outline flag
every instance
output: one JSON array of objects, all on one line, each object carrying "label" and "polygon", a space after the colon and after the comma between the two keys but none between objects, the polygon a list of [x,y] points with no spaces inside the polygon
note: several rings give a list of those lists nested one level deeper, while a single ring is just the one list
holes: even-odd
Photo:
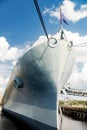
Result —
[{"label": "flag", "polygon": [[62,12],[62,19],[65,24],[69,25],[66,18],[63,14]]},{"label": "flag", "polygon": [[65,24],[70,25],[68,23],[64,18],[63,21]]},{"label": "flag", "polygon": [[62,24],[62,20],[65,24],[69,25],[66,18],[62,12],[61,11],[61,6],[60,8],[60,24]]}]

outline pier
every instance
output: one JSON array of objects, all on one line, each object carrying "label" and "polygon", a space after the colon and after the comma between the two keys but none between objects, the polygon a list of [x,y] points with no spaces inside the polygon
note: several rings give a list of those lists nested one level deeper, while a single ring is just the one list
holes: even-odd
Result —
[{"label": "pier", "polygon": [[83,121],[87,122],[87,106],[82,107],[84,106],[63,106],[65,105],[61,106],[62,113],[65,115],[69,116],[74,119],[76,120]]}]

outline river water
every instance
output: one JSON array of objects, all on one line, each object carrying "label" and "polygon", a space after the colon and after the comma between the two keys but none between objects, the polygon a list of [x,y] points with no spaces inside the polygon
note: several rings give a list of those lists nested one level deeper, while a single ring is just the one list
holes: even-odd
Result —
[{"label": "river water", "polygon": [[78,121],[71,118],[63,115],[63,119],[62,123],[61,130],[87,130],[87,122]]},{"label": "river water", "polygon": [[[61,126],[61,130],[87,130],[87,123],[85,122],[78,121],[71,118],[63,115],[63,116],[62,120],[63,118]],[[22,125],[20,123],[18,124],[15,123],[8,118],[6,117],[1,113],[0,114],[0,130],[19,130],[23,129],[23,125],[21,129],[20,125]],[[28,130],[30,130],[29,127]]]}]

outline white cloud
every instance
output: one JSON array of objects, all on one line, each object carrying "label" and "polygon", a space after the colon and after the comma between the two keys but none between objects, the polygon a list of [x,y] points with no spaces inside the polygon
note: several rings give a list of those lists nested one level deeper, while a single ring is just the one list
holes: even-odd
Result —
[{"label": "white cloud", "polygon": [[2,76],[0,76],[0,99],[2,97],[6,88],[7,84],[9,80],[9,77],[6,78]]},{"label": "white cloud", "polygon": [[18,54],[18,49],[15,47],[10,47],[10,46],[6,38],[4,37],[0,37],[0,60],[1,62],[5,62],[7,60],[8,61],[9,60],[13,60],[17,58]]},{"label": "white cloud", "polygon": [[[69,0],[64,0],[61,6],[62,13],[64,14],[67,19],[73,22],[76,22],[83,18],[86,18],[87,16],[87,4],[81,5],[79,9],[75,9],[75,7],[77,7],[76,3],[73,2]],[[52,17],[58,18],[59,20],[60,16],[60,7],[56,7],[54,6],[51,8],[45,8],[44,12],[43,12],[45,15],[48,14]]]},{"label": "white cloud", "polygon": [[4,86],[4,88],[7,82],[8,82],[9,78],[5,78],[1,76],[0,79],[0,87]]},{"label": "white cloud", "polygon": [[83,89],[87,89],[87,62],[85,63],[84,64],[81,72],[78,71],[78,67],[75,72],[75,69],[70,78],[70,80],[72,84],[73,89],[74,88],[78,88],[79,90],[79,88]]},{"label": "white cloud", "polygon": [[12,64],[15,65],[16,65],[17,61],[13,61]]},{"label": "white cloud", "polygon": [[4,91],[7,86],[8,81],[12,70],[13,69],[13,65],[10,64],[12,63],[7,63],[3,62],[5,63],[0,63],[0,95],[2,95]]}]

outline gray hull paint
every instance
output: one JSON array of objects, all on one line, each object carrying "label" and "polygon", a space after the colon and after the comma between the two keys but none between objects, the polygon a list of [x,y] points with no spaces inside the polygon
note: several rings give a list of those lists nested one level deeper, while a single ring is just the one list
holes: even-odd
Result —
[{"label": "gray hull paint", "polygon": [[[12,108],[15,108],[14,102],[20,102],[18,103],[28,104],[34,107],[38,107],[42,109],[53,110],[55,111],[55,113],[53,117],[53,126],[53,128],[55,123],[55,125],[56,130],[58,127],[58,92],[65,82],[67,78],[66,74],[68,75],[66,71],[65,70],[65,74],[63,70],[67,68],[66,63],[70,56],[72,51],[67,49],[67,44],[65,40],[64,43],[65,41],[64,45],[60,43],[56,48],[50,48],[49,46],[48,48],[46,43],[39,45],[26,52],[18,61],[12,73],[7,89],[3,98],[4,107],[3,108],[14,112]],[[24,84],[25,85],[21,88],[17,88],[16,83],[15,85],[14,80],[16,76],[20,78]],[[60,50],[64,50],[64,47],[67,51],[67,52],[61,55],[58,51]],[[43,124],[43,123],[45,119],[45,115],[42,115],[41,119],[42,120],[38,122]],[[38,121],[39,119],[38,111],[35,111],[37,114],[37,119],[34,120]],[[25,109],[26,112],[26,108],[23,107],[23,108],[18,105],[18,106],[20,109]],[[61,58],[65,58],[65,61],[61,62]],[[45,49],[46,49],[45,53],[42,58],[42,55]],[[17,110],[15,112],[19,114],[20,116],[20,112],[16,109]],[[52,125],[49,121],[49,124],[47,121],[46,125],[47,125],[47,123],[50,128],[50,123]],[[62,81],[62,86],[60,83],[62,77],[63,79]],[[30,116],[29,117],[25,117],[32,120]],[[63,73],[66,77],[63,78]],[[35,114],[33,110],[33,115],[35,115]],[[62,68],[58,68],[61,66],[62,66]],[[40,127],[40,130],[43,130],[43,128],[41,129]],[[33,118],[35,117],[33,116],[32,116]],[[8,101],[11,100],[10,102]],[[60,60],[59,58],[60,56]]]},{"label": "gray hull paint", "polygon": [[[38,130],[58,130],[56,128],[52,127],[37,121],[30,118],[28,118],[24,116],[14,112],[4,109],[3,110],[4,115],[8,117],[14,121],[19,122],[15,119],[18,119],[20,122],[21,124],[22,122],[24,126],[24,123],[27,127],[27,130],[31,128],[31,129]],[[15,118],[15,117],[16,117],[16,118]]]}]

